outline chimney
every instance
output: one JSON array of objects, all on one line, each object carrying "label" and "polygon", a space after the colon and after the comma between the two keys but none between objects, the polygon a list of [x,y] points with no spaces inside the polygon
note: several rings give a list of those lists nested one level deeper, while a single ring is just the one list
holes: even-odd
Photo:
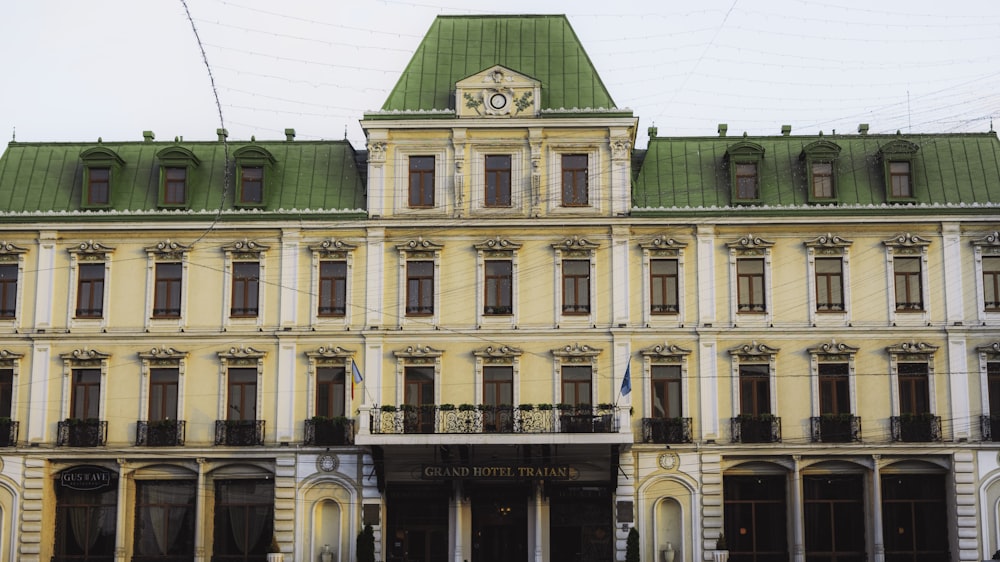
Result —
[{"label": "chimney", "polygon": [[295,129],[291,128],[287,128],[283,131],[286,137],[286,141],[290,142],[294,140],[295,136],[296,136]]},{"label": "chimney", "polygon": [[728,129],[728,125],[723,123],[720,123],[717,130],[720,137],[725,137]]},{"label": "chimney", "polygon": [[791,125],[782,125],[781,130],[782,137],[783,136],[789,136],[792,128]]},{"label": "chimney", "polygon": [[858,133],[863,136],[867,135],[869,130],[869,125],[866,123],[861,123],[858,127]]},{"label": "chimney", "polygon": [[217,138],[219,142],[224,142],[228,136],[228,132],[227,129],[223,128],[218,128],[217,130],[216,128]]},{"label": "chimney", "polygon": [[143,136],[144,142],[149,143],[153,142],[154,139],[155,141],[155,135],[153,131],[147,130],[142,132]]}]

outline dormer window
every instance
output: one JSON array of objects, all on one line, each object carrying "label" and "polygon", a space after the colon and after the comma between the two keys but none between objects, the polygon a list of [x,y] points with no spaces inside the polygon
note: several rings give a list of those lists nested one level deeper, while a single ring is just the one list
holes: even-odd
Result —
[{"label": "dormer window", "polygon": [[172,146],[164,149],[157,153],[157,157],[161,165],[161,172],[159,198],[159,207],[174,208],[186,207],[189,203],[192,174],[195,168],[200,165],[200,160],[188,149],[177,146]]},{"label": "dormer window", "polygon": [[888,202],[911,202],[916,198],[914,178],[914,160],[919,147],[914,143],[900,139],[896,139],[881,147],[878,153],[880,159],[883,163],[886,189],[886,198]]},{"label": "dormer window", "polygon": [[272,155],[264,148],[256,145],[248,145],[238,149],[233,153],[237,163],[237,190],[235,201],[236,207],[262,207],[266,204],[267,188],[267,183],[270,170],[275,161]]},{"label": "dormer window", "polygon": [[737,204],[756,203],[761,201],[760,167],[764,154],[763,146],[745,140],[727,148],[726,157],[729,161],[732,203]]},{"label": "dormer window", "polygon": [[115,172],[124,166],[124,161],[113,151],[103,146],[99,146],[84,151],[80,156],[84,166],[83,191],[81,198],[81,207],[85,209],[101,209],[110,207],[113,193],[113,181]]},{"label": "dormer window", "polygon": [[836,180],[836,163],[841,147],[835,143],[825,140],[818,140],[804,147],[800,155],[800,160],[804,160],[808,178],[807,195],[809,202],[816,203],[833,202],[837,199]]}]

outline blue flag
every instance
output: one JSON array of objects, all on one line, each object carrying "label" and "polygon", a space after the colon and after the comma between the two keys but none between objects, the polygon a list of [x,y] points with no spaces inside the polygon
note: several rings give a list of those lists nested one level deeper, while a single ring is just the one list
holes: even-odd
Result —
[{"label": "blue flag", "polygon": [[620,392],[621,396],[626,396],[631,392],[632,388],[630,372],[630,362],[627,366],[623,380],[621,386]]},{"label": "blue flag", "polygon": [[360,371],[356,363],[352,360],[352,368],[353,374],[351,392],[352,390],[351,396],[353,400],[354,397],[354,387],[362,382],[363,379]]}]

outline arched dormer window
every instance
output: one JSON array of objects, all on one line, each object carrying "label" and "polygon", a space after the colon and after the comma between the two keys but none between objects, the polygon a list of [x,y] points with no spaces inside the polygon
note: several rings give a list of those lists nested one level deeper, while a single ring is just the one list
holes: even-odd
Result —
[{"label": "arched dormer window", "polygon": [[838,196],[836,178],[837,159],[841,150],[840,146],[830,141],[820,139],[805,146],[800,154],[799,159],[805,162],[806,177],[808,178],[807,195],[808,202],[814,203],[836,202]]},{"label": "arched dormer window", "polygon": [[731,201],[735,204],[759,203],[761,199],[760,168],[764,155],[764,148],[758,144],[744,140],[728,147],[726,155],[729,165],[731,184]]},{"label": "arched dormer window", "polygon": [[886,198],[888,202],[910,202],[915,201],[914,166],[915,156],[920,147],[915,144],[900,138],[892,141],[881,147],[878,152],[878,156],[883,165],[886,189]]},{"label": "arched dormer window", "polygon": [[196,155],[188,149],[178,146],[172,146],[157,152],[157,158],[161,164],[158,201],[158,206],[162,208],[186,208],[190,201],[190,182],[193,170],[200,165],[200,161]]},{"label": "arched dormer window", "polygon": [[235,207],[264,207],[266,199],[266,189],[267,181],[275,161],[271,153],[264,148],[256,145],[246,145],[234,151],[234,157],[236,161],[236,184]]},{"label": "arched dormer window", "polygon": [[81,197],[81,209],[102,209],[111,207],[113,193],[113,186],[119,172],[125,165],[124,161],[115,151],[103,146],[96,146],[81,152],[80,157],[84,168],[83,187]]}]

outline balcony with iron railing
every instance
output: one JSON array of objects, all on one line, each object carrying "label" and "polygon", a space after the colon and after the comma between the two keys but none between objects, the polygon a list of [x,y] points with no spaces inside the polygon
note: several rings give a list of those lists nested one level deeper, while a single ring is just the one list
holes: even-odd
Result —
[{"label": "balcony with iron railing", "polygon": [[744,414],[731,419],[731,439],[733,443],[777,443],[781,441],[781,418],[768,414]]},{"label": "balcony with iron railing", "polygon": [[1000,415],[981,415],[981,433],[983,441],[1000,441]]},{"label": "balcony with iron railing", "polygon": [[304,444],[310,446],[346,446],[354,444],[354,420],[346,417],[330,417],[316,416],[311,419],[305,420],[304,431]]},{"label": "balcony with iron railing", "polygon": [[941,417],[928,413],[921,414],[905,414],[891,417],[890,421],[892,441],[897,442],[938,442],[942,440]]},{"label": "balcony with iron railing", "polygon": [[836,443],[861,442],[861,418],[850,414],[825,414],[820,416],[810,418],[811,438],[813,442]]},{"label": "balcony with iron railing", "polygon": [[669,444],[692,443],[692,418],[645,418],[641,419],[642,427],[642,443]]},{"label": "balcony with iron railing", "polygon": [[264,430],[265,422],[262,420],[217,420],[215,430],[215,445],[240,446],[256,446],[263,445],[264,441]]},{"label": "balcony with iron railing", "polygon": [[59,421],[57,427],[57,446],[84,447],[98,447],[106,445],[107,439],[108,422],[93,418],[82,419],[76,418],[69,418],[63,421]]},{"label": "balcony with iron railing", "polygon": [[136,432],[136,445],[141,446],[159,447],[170,446],[183,446],[185,441],[186,422],[182,420],[166,420],[144,421],[137,421]]},{"label": "balcony with iron railing", "polygon": [[437,436],[483,434],[498,436],[525,437],[531,436],[540,441],[548,441],[542,436],[562,434],[590,434],[594,437],[584,438],[596,442],[631,442],[631,432],[622,433],[619,417],[624,412],[627,417],[628,408],[619,408],[609,404],[603,404],[596,407],[542,404],[502,405],[462,405],[441,404],[437,405],[385,405],[362,409],[362,425],[358,438],[358,444],[376,443],[387,438],[400,442],[395,436],[433,435]]}]

